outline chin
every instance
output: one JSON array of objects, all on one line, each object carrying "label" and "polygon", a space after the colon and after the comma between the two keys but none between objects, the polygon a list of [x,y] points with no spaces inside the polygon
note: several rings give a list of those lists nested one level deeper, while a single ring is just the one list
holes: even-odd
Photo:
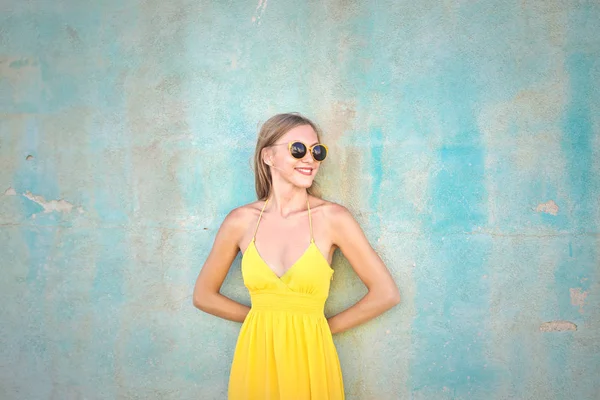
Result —
[{"label": "chin", "polygon": [[310,181],[305,181],[295,182],[295,185],[299,187],[301,187],[307,189],[311,187],[313,183],[313,182],[312,178]]},{"label": "chin", "polygon": [[312,186],[312,182],[309,183],[305,182],[294,182],[295,186],[304,188],[308,188]]}]

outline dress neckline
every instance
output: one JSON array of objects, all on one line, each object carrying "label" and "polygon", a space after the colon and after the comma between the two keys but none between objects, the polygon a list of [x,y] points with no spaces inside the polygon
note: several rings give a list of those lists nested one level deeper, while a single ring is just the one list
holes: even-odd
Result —
[{"label": "dress neckline", "polygon": [[309,200],[307,196],[307,208],[309,217],[310,235],[310,243],[301,255],[297,258],[298,259],[279,276],[272,267],[265,261],[256,245],[256,234],[264,211],[269,200],[269,198],[266,199],[261,211],[255,228],[253,237],[248,247],[242,256],[242,259],[246,254],[250,246],[252,246],[258,257],[264,266],[269,269],[272,274],[279,280],[283,279],[290,271],[294,269],[307,254],[312,247],[314,247],[330,269],[333,271],[328,261],[316,245],[314,241],[312,226],[312,219]]},{"label": "dress neckline", "polygon": [[[298,265],[307,254],[312,246],[316,246],[313,240],[304,251],[292,265],[284,271],[282,275],[278,275],[268,264],[261,255],[257,247],[256,246],[254,238],[249,245],[254,247],[253,248],[261,262],[266,268],[270,270],[273,275],[278,279],[281,280],[289,273],[293,270],[296,265]],[[318,248],[316,249],[330,268],[329,264],[322,254]],[[247,249],[243,256],[247,253]]]}]

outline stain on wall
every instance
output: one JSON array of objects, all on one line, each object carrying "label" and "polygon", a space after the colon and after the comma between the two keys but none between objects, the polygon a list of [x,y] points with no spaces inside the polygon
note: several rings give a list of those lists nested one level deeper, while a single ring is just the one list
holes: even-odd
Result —
[{"label": "stain on wall", "polygon": [[[600,370],[600,27],[600,3],[593,1],[466,2],[462,1],[269,1],[235,2],[130,0],[97,2],[6,0],[0,7],[0,288],[0,399],[179,399],[186,398],[223,399],[239,325],[200,312],[191,306],[191,290],[221,222],[230,209],[255,199],[251,160],[259,124],[277,112],[300,111],[320,123],[331,152],[317,179],[325,198],[348,206],[401,287],[402,304],[374,321],[336,336],[348,399],[597,399]],[[333,257],[336,271],[325,313],[335,313],[359,300],[367,291],[341,253]],[[224,284],[223,293],[246,304],[250,302],[242,282],[237,257]]]}]

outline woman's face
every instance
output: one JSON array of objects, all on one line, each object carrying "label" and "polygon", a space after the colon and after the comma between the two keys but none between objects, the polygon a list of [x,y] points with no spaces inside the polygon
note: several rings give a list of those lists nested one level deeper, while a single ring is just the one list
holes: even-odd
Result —
[{"label": "woman's face", "polygon": [[288,143],[296,141],[302,142],[306,145],[307,149],[318,142],[317,134],[310,125],[301,125],[290,130],[275,142],[275,146],[270,147],[270,157],[266,157],[270,165],[272,176],[278,175],[296,186],[306,188],[311,186],[319,167],[319,162],[314,160],[310,151],[307,151],[304,157],[300,159],[295,158],[289,153]]}]

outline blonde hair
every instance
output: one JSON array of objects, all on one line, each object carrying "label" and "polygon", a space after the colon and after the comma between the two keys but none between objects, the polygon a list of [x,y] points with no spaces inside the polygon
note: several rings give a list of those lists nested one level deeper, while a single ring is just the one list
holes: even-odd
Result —
[{"label": "blonde hair", "polygon": [[[309,125],[313,128],[317,135],[317,139],[320,143],[320,130],[314,122],[298,113],[285,113],[278,114],[268,119],[261,127],[258,136],[254,157],[255,187],[258,200],[265,200],[270,194],[272,187],[272,178],[270,170],[263,161],[262,154],[263,149],[272,145],[287,132],[296,127],[304,125]],[[308,194],[318,197],[321,197],[317,182],[313,181],[313,183],[307,190]]]}]

